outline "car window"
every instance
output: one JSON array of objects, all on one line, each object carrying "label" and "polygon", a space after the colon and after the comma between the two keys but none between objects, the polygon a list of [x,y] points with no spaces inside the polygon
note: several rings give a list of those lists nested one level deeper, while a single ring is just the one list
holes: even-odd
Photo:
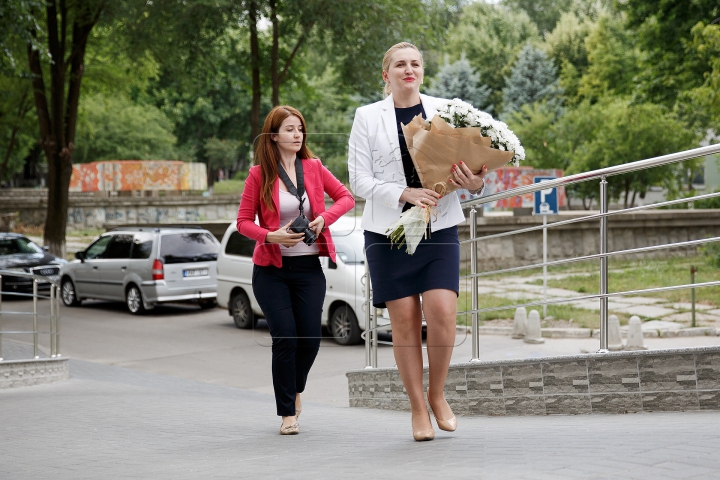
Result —
[{"label": "car window", "polygon": [[30,240],[24,237],[17,237],[16,241],[22,253],[41,253],[44,251],[40,247]]},{"label": "car window", "polygon": [[136,259],[148,259],[152,253],[153,241],[153,236],[149,234],[139,233],[141,234],[136,234],[133,243],[131,258]]},{"label": "car window", "polygon": [[88,247],[85,253],[85,258],[90,259],[103,258],[103,254],[104,254],[112,237],[113,236],[108,235],[102,237],[96,241]]},{"label": "car window", "polygon": [[167,234],[162,236],[160,242],[160,255],[163,259],[165,264],[194,262],[201,261],[217,260],[217,256],[219,249],[219,242],[210,234],[206,232],[194,232],[188,233]]},{"label": "car window", "polygon": [[229,237],[225,249],[225,254],[230,255],[243,256],[252,257],[255,245],[256,242],[242,235],[238,231],[233,231]]},{"label": "car window", "polygon": [[103,258],[108,259],[129,259],[133,240],[133,236],[126,234],[116,234],[112,235],[112,239],[103,255]]},{"label": "car window", "polygon": [[338,236],[333,238],[335,245],[337,256],[346,264],[364,264],[364,259],[363,249],[364,247],[364,238],[362,234],[358,232],[354,232],[347,235]]},{"label": "car window", "polygon": [[10,238],[0,239],[0,255],[8,255],[28,253],[41,253],[42,249],[26,238],[22,237]]}]

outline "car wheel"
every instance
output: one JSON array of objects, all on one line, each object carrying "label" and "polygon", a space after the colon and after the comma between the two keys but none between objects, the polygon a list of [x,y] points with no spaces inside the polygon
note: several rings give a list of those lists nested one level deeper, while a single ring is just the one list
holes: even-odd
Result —
[{"label": "car wheel", "polygon": [[62,279],[61,288],[61,295],[64,305],[70,307],[75,306],[79,306],[81,302],[78,298],[73,282],[68,278]]},{"label": "car wheel", "polygon": [[356,344],[360,341],[361,335],[356,316],[350,307],[346,305],[342,305],[333,310],[329,323],[330,329],[333,337],[336,342],[341,345],[352,345]]},{"label": "car wheel", "polygon": [[141,292],[136,285],[131,285],[127,288],[126,295],[126,304],[131,314],[138,315],[144,313],[145,309],[143,301]]},{"label": "car wheel", "polygon": [[237,291],[232,297],[230,303],[230,310],[237,328],[244,329],[249,329],[254,327],[256,323],[256,318],[251,306],[248,296],[242,291]]},{"label": "car wheel", "polygon": [[207,309],[211,309],[216,307],[218,303],[214,300],[203,300],[198,303],[198,304],[200,308],[204,310]]}]

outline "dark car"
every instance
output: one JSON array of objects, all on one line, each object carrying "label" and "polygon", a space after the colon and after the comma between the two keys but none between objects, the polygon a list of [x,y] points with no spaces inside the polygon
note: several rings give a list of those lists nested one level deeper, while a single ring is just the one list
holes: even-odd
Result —
[{"label": "dark car", "polygon": [[[67,263],[64,259],[49,254],[45,249],[40,247],[23,235],[15,233],[0,233],[0,271],[13,271],[40,275],[58,282],[60,265]],[[2,277],[0,285],[0,290],[5,293],[24,292],[22,293],[33,292],[33,282],[31,278],[2,273]],[[38,287],[46,289],[50,286],[49,282],[39,282]]]}]

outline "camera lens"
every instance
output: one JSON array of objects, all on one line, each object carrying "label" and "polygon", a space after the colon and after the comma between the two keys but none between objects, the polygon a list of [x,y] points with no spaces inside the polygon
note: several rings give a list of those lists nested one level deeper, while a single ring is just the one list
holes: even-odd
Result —
[{"label": "camera lens", "polygon": [[303,241],[308,246],[312,245],[316,242],[317,238],[317,237],[312,230],[308,229],[307,228],[304,232],[305,235]]}]

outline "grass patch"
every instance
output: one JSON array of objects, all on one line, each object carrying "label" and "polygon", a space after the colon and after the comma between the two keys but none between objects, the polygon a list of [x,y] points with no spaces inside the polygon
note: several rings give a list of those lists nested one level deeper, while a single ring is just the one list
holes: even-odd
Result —
[{"label": "grass patch", "polygon": [[[580,328],[599,328],[600,316],[598,311],[587,310],[564,304],[556,304],[547,306],[547,315],[553,317],[557,320],[572,320],[575,325]],[[488,295],[484,295],[479,298],[479,308],[493,308],[525,303],[521,300],[514,300]],[[516,308],[511,307],[503,310],[479,313],[478,318],[481,324],[486,321],[501,319],[513,319]],[[471,297],[469,292],[461,292],[457,304],[458,312],[466,311],[471,309]],[[471,314],[457,316],[457,325],[471,326]],[[626,325],[630,317],[628,314],[616,313],[621,325]],[[528,312],[532,310],[538,310],[542,316],[542,306],[528,308]]]},{"label": "grass patch", "polygon": [[220,182],[216,182],[213,186],[213,190],[214,194],[222,195],[225,194],[239,194],[243,192],[245,180],[234,180],[225,180]]},{"label": "grass patch", "polygon": [[[694,265],[698,270],[695,276],[696,283],[720,280],[720,269],[714,266],[710,258],[706,256],[699,256],[690,258],[682,258],[672,257],[667,259],[635,261],[610,261],[609,265],[610,271],[608,281],[609,292],[614,292],[652,288],[685,284],[690,283],[690,267]],[[599,294],[599,274],[596,268],[584,275],[572,275],[562,279],[548,279],[548,287],[566,289],[588,294]],[[712,305],[720,305],[720,286],[695,288],[696,302]],[[691,289],[684,289],[672,291],[647,293],[642,296],[662,298],[670,302],[691,302]],[[542,286],[542,280],[538,279],[528,283]]]}]

